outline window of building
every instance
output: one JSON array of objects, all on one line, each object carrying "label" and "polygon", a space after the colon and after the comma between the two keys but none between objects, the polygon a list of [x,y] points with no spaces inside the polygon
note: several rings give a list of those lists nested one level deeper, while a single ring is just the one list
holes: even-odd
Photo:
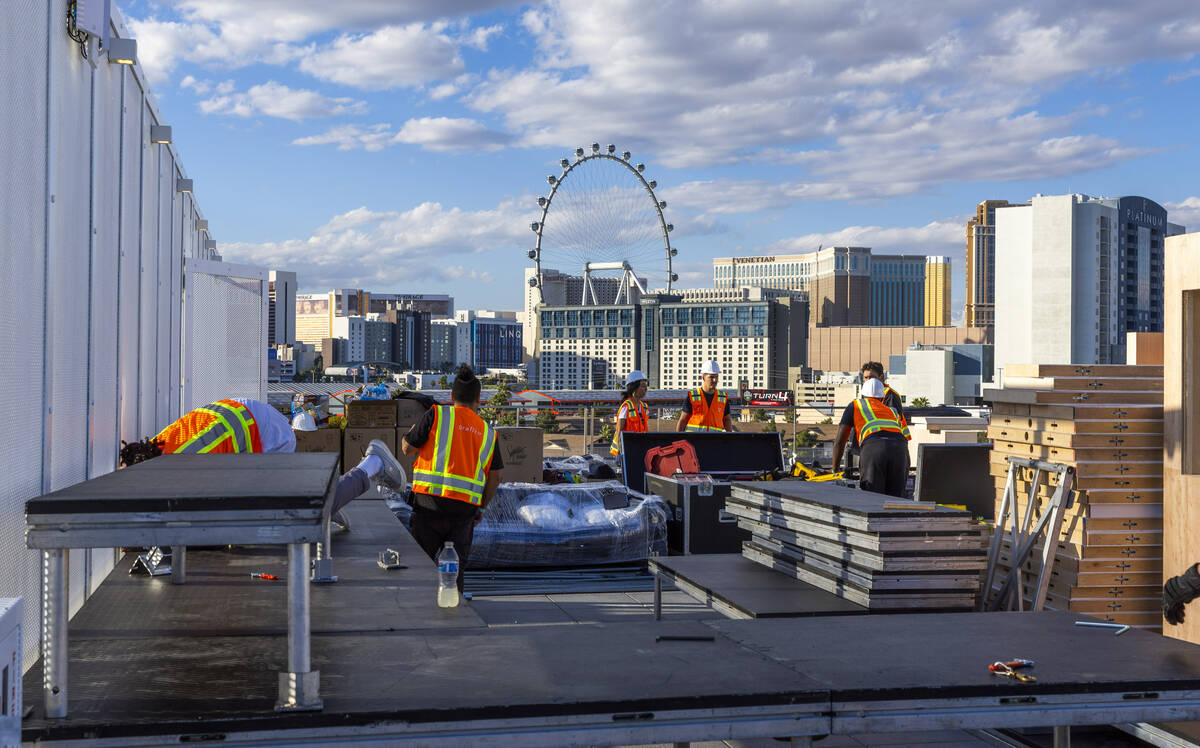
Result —
[{"label": "window of building", "polygon": [[672,308],[664,308],[661,312],[661,320],[664,325],[670,324],[674,324],[675,314],[675,310]]},{"label": "window of building", "polygon": [[708,307],[705,311],[705,321],[709,324],[714,324],[718,322],[719,310],[717,307]]},{"label": "window of building", "polygon": [[[617,335],[617,327],[608,327],[608,334],[610,338],[615,338]],[[609,347],[616,347],[614,345]]]},{"label": "window of building", "polygon": [[666,326],[665,324],[662,330],[663,337],[672,337],[674,334],[674,330],[673,326]]}]

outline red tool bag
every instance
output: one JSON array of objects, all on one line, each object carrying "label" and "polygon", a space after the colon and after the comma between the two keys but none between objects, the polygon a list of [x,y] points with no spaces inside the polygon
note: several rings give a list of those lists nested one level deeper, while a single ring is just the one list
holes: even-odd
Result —
[{"label": "red tool bag", "polygon": [[645,456],[645,469],[647,473],[663,476],[669,476],[679,472],[690,474],[701,472],[699,462],[694,448],[687,440],[679,440],[668,445],[649,449]]}]

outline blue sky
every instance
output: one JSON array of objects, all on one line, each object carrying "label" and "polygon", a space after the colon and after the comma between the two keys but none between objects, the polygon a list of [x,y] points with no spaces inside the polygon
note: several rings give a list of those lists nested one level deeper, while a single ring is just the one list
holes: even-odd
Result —
[{"label": "blue sky", "polygon": [[356,286],[384,292],[448,292],[460,308],[520,309],[537,202],[560,159],[592,141],[630,151],[657,183],[680,250],[675,266],[684,287],[710,287],[712,256],[777,253],[846,244],[871,246],[878,252],[951,255],[955,264],[955,316],[962,314],[964,222],[981,199],[1024,200],[1037,193],[1141,194],[1167,206],[1171,220],[1200,230],[1200,156],[1194,130],[1200,111],[1200,5],[1193,0],[1019,2],[1005,5],[961,0],[694,2],[627,0],[515,3],[496,0],[137,0],[119,3],[158,101],[225,259],[298,272],[302,291]]}]

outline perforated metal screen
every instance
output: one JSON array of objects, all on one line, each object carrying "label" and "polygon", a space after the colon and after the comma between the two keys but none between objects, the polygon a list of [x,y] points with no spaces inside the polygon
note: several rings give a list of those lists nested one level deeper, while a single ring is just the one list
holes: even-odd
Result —
[{"label": "perforated metal screen", "polygon": [[[120,441],[152,435],[180,414],[182,397],[183,305],[183,257],[196,247],[198,213],[190,197],[174,191],[181,171],[171,146],[149,143],[149,126],[162,123],[145,91],[141,72],[122,65],[88,65],[62,29],[68,0],[3,0],[0,4],[0,60],[19,60],[0,79],[0,273],[0,386],[8,395],[4,416],[8,426],[0,437],[0,597],[24,597],[25,666],[36,662],[39,630],[39,560],[24,544],[24,503],[33,497],[116,469]],[[236,374],[213,382],[222,394],[261,395],[265,353],[261,342],[253,352],[249,342],[265,324],[260,281],[209,278],[196,286],[193,306],[223,315],[216,327],[202,327],[200,346],[213,357],[230,354]],[[111,549],[71,552],[71,608],[73,612],[112,568],[116,556]]]},{"label": "perforated metal screen", "polygon": [[185,373],[184,409],[191,409],[224,397],[248,397],[265,401],[265,371],[267,311],[266,272],[225,263],[188,258],[186,265],[185,333],[188,343],[184,361]]},{"label": "perforated metal screen", "polygon": [[[46,33],[49,11],[40,0],[7,0],[0,4],[0,59],[22,60],[21,77],[8,73],[0,77],[0,130],[5,136],[0,151],[0,287],[0,357],[0,389],[18,396],[8,398],[4,418],[10,425],[0,444],[0,597],[25,597],[23,629],[37,633],[39,613],[38,557],[24,546],[24,501],[41,493],[43,339],[46,177],[45,173],[46,73]],[[36,637],[26,637],[23,662],[30,663],[36,650]]]}]

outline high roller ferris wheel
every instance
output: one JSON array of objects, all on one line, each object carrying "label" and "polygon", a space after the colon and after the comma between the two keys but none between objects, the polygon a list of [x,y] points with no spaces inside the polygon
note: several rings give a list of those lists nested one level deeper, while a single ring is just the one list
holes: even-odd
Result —
[{"label": "high roller ferris wheel", "polygon": [[[645,164],[630,164],[631,152],[616,153],[616,145],[592,143],[589,152],[581,147],[575,149],[573,158],[560,159],[561,174],[547,176],[550,192],[536,201],[542,211],[540,220],[530,224],[536,236],[535,246],[526,255],[535,262],[536,272],[529,285],[539,288],[539,301],[547,303],[544,274],[549,269],[580,273],[583,278],[582,304],[632,303],[634,287],[644,294],[647,286],[669,289],[678,278],[671,266],[677,251],[669,240],[674,227],[663,216],[667,203],[656,196],[657,182],[644,178]],[[619,277],[615,297],[601,299],[596,292],[594,277]]]}]

